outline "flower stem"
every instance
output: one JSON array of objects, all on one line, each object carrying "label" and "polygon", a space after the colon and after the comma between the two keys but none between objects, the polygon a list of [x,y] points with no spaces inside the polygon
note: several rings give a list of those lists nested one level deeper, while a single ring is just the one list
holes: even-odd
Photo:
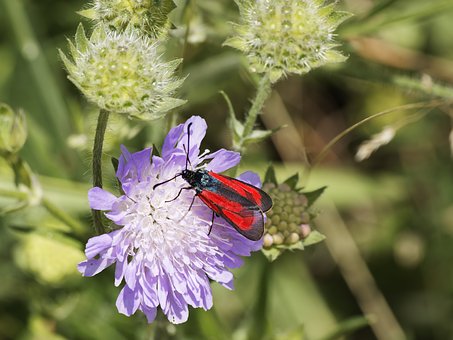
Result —
[{"label": "flower stem", "polygon": [[[105,110],[101,109],[98,118],[93,148],[92,177],[93,175],[93,187],[98,187],[102,188],[102,154],[104,138],[109,116],[109,112]],[[95,231],[99,235],[104,232],[104,227],[102,221],[102,216],[101,211],[92,209],[92,213]]]},{"label": "flower stem", "polygon": [[242,149],[245,137],[246,138],[252,133],[257,117],[264,105],[265,100],[268,98],[271,88],[271,84],[270,80],[269,75],[265,74],[261,79],[258,85],[257,92],[255,97],[252,103],[252,105],[248,113],[245,121],[243,134],[241,142],[241,149]]},{"label": "flower stem", "polygon": [[73,218],[50,201],[47,198],[43,197],[41,202],[48,212],[71,228],[75,234],[83,234],[85,231],[78,221]]}]

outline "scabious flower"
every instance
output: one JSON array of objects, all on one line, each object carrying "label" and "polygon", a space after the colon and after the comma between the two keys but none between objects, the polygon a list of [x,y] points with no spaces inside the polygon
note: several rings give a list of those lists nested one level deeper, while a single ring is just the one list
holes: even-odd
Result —
[{"label": "scabious flower", "polygon": [[78,13],[92,20],[104,23],[114,30],[120,31],[131,25],[137,29],[152,37],[157,37],[168,27],[168,14],[176,7],[173,0],[94,0],[89,8]]},{"label": "scabious flower", "polygon": [[337,45],[334,40],[334,32],[338,25],[351,15],[346,12],[336,11],[333,4],[324,6],[324,0],[300,0],[296,1],[280,0],[236,0],[240,10],[241,24],[235,24],[235,35],[228,39],[225,44],[238,49],[245,54],[249,62],[251,70],[258,73],[268,73],[272,82],[275,82],[283,76],[289,73],[303,74],[308,72],[312,69],[323,65],[327,63],[344,61],[346,57],[334,49]]},{"label": "scabious flower", "polygon": [[182,60],[164,61],[158,51],[159,43],[142,36],[134,29],[130,27],[123,32],[115,32],[106,28],[103,24],[97,25],[89,39],[86,37],[82,24],[78,27],[75,39],[75,46],[70,40],[69,43],[72,61],[60,50],[60,55],[69,74],[68,77],[89,100],[106,110],[148,120],[160,118],[170,110],[185,103],[185,101],[174,97],[175,91],[182,83],[184,79],[178,79],[174,76],[174,72]]},{"label": "scabious flower", "polygon": [[[132,154],[123,146],[116,175],[121,184],[122,194],[119,198],[100,188],[92,188],[88,195],[91,208],[105,211],[105,216],[112,221],[115,231],[91,238],[86,247],[87,260],[79,264],[79,271],[85,276],[93,276],[115,263],[115,286],[125,282],[116,303],[119,312],[129,316],[141,309],[150,323],[154,320],[158,306],[172,323],[182,323],[188,319],[188,305],[209,310],[213,303],[209,280],[213,280],[229,289],[233,289],[233,275],[228,269],[238,267],[242,264],[241,256],[249,256],[251,252],[261,249],[262,241],[249,241],[221,218],[215,218],[211,233],[207,234],[211,225],[212,211],[197,198],[189,211],[194,194],[194,190],[183,190],[177,199],[178,192],[188,184],[180,177],[153,190],[153,186],[180,173],[186,167],[187,127],[191,122],[189,160],[192,167],[202,166],[207,170],[221,172],[238,164],[240,157],[238,153],[222,149],[213,153],[206,151],[200,154],[200,145],[207,128],[205,121],[199,117],[192,117],[187,122],[172,129],[164,141],[161,157],[151,155],[151,148]],[[239,177],[255,186],[260,186],[258,175],[248,172]]]},{"label": "scabious flower", "polygon": [[263,247],[262,251],[267,258],[271,261],[276,260],[281,254],[287,250],[302,250],[306,247],[320,242],[324,240],[325,236],[313,229],[313,221],[316,214],[310,207],[319,197],[326,187],[323,187],[311,192],[303,192],[297,186],[299,178],[297,174],[289,178],[282,183],[278,183],[275,174],[273,167],[269,167],[266,173],[263,189],[269,194],[272,199],[274,204],[272,210],[267,213],[267,219],[265,223],[265,230],[263,238]]}]

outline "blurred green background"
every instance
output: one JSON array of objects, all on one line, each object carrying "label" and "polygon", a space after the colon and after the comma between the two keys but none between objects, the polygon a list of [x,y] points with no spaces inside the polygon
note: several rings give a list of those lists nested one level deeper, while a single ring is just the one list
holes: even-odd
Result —
[{"label": "blurred green background", "polygon": [[[175,338],[204,339],[340,339],[453,339],[453,218],[452,108],[453,88],[453,0],[391,0],[343,0],[337,6],[354,14],[339,30],[340,49],[350,56],[346,63],[313,71],[303,77],[289,77],[276,85],[259,124],[268,129],[288,125],[267,141],[249,148],[240,167],[261,172],[270,161],[275,165],[278,178],[283,180],[296,172],[303,174],[300,184],[312,189],[327,185],[327,190],[317,204],[316,227],[328,237],[326,241],[304,251],[286,253],[270,265],[260,253],[254,254],[235,274],[236,291],[229,292],[214,284],[214,310],[209,312],[191,309],[189,322],[181,326],[167,328],[164,333]],[[84,1],[26,0],[0,0],[0,101],[27,112],[29,135],[21,155],[37,175],[46,199],[65,211],[81,227],[74,229],[52,216],[40,203],[0,217],[0,339],[147,339],[154,336],[156,327],[167,327],[161,322],[148,326],[142,314],[128,318],[116,313],[115,302],[119,289],[114,287],[112,268],[90,279],[82,279],[76,270],[76,264],[83,259],[82,247],[92,232],[86,192],[90,185],[90,150],[97,112],[66,78],[57,49],[66,50],[66,39],[72,37],[81,18],[75,12],[87,6]],[[189,100],[177,121],[197,113],[207,120],[209,128],[205,145],[212,150],[232,145],[229,131],[224,128],[227,117],[227,107],[218,92],[223,89],[230,97],[238,113],[245,112],[254,93],[254,83],[237,51],[220,45],[232,30],[228,22],[237,20],[237,8],[231,0],[192,0],[186,18],[191,24],[190,43],[184,55],[183,74],[189,74],[180,96]],[[145,123],[115,117],[109,124],[105,149],[107,186],[115,185],[109,158],[118,156],[121,142],[134,150],[162,142],[168,121]],[[354,157],[359,146],[386,127],[396,128],[396,137],[363,161],[358,163]],[[16,201],[13,174],[6,162],[0,161],[0,207],[13,207]],[[308,174],[306,157],[312,163],[332,138],[359,121],[385,110],[390,112],[355,128],[325,153],[326,157]],[[177,36],[168,41],[168,56],[181,56]],[[403,106],[409,103],[424,103],[412,108]]]}]

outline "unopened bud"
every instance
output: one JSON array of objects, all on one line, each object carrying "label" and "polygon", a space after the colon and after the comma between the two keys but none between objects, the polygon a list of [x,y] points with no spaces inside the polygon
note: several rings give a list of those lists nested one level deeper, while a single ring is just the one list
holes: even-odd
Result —
[{"label": "unopened bud", "polygon": [[14,111],[8,105],[4,104],[0,104],[0,154],[10,154],[17,153],[21,149],[25,142],[27,137],[27,128],[26,123],[25,114],[22,110]]}]

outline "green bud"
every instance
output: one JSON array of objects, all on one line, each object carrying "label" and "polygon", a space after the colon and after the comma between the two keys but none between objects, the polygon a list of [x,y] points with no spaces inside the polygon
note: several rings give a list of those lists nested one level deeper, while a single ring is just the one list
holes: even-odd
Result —
[{"label": "green bud", "polygon": [[283,235],[281,233],[277,233],[279,234],[276,234],[272,236],[273,240],[273,242],[275,245],[279,245],[283,243],[284,239]]},{"label": "green bud", "polygon": [[158,119],[163,116],[170,110],[185,103],[186,101],[172,97],[176,90],[182,84],[183,80],[174,78],[174,72],[180,63],[180,60],[165,62],[159,52],[159,42],[152,42],[148,39],[138,34],[136,30],[128,28],[123,32],[114,32],[100,24],[95,28],[89,40],[86,36],[83,28],[80,24],[75,37],[75,44],[69,42],[72,60],[60,51],[60,55],[69,74],[68,78],[73,82],[88,99],[107,111],[124,114],[146,120]]},{"label": "green bud", "polygon": [[307,224],[303,224],[301,225],[300,226],[300,234],[302,238],[305,238],[309,236],[307,235],[309,235],[311,231],[311,227]]},{"label": "green bud", "polygon": [[274,260],[285,250],[303,249],[306,247],[322,241],[325,237],[316,231],[312,232],[309,224],[311,215],[308,209],[308,201],[307,196],[293,185],[288,185],[289,180],[281,184],[277,184],[274,176],[273,183],[264,183],[263,188],[272,198],[274,204],[271,210],[266,212],[267,218],[265,225],[265,233],[263,241],[264,246],[263,252],[270,261]]},{"label": "green bud", "polygon": [[268,230],[267,232],[271,235],[272,235],[276,234],[278,230],[276,226],[271,226]]},{"label": "green bud", "polygon": [[0,154],[3,155],[13,154],[18,152],[21,149],[25,142],[27,137],[27,128],[26,124],[25,113],[20,109],[16,112],[12,110],[10,106],[0,103]]},{"label": "green bud", "polygon": [[304,74],[317,67],[329,63],[345,61],[346,57],[334,49],[338,44],[334,40],[334,32],[340,23],[349,18],[351,14],[334,10],[334,4],[324,6],[324,0],[301,0],[297,1],[277,0],[272,1],[266,0],[237,0],[240,12],[241,24],[235,24],[235,35],[226,41],[225,44],[241,51],[245,54],[249,62],[251,71],[259,73],[268,73],[273,83],[289,73]]},{"label": "green bud", "polygon": [[289,244],[293,244],[297,243],[300,239],[300,238],[299,234],[298,234],[294,232],[292,233],[286,238],[285,243]]},{"label": "green bud", "polygon": [[270,248],[272,245],[274,241],[273,242],[273,237],[271,235],[267,234],[265,236],[264,234],[263,241],[263,247],[266,248]]}]

